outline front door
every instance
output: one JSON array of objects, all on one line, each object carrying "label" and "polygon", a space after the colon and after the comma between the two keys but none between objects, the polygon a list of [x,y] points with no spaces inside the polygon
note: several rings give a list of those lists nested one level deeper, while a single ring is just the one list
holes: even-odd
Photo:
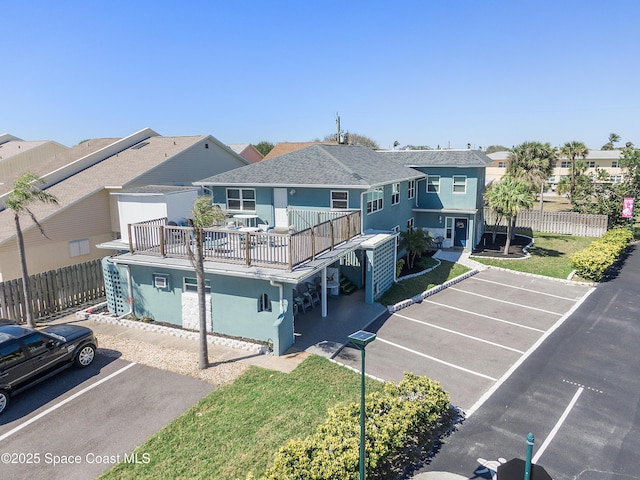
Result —
[{"label": "front door", "polygon": [[454,247],[461,247],[465,248],[466,246],[467,234],[467,230],[468,220],[464,218],[456,218],[454,222],[455,227],[454,232]]},{"label": "front door", "polygon": [[278,228],[286,228],[289,226],[288,223],[287,206],[288,206],[287,188],[274,188],[274,196],[273,203],[274,207],[275,227]]}]

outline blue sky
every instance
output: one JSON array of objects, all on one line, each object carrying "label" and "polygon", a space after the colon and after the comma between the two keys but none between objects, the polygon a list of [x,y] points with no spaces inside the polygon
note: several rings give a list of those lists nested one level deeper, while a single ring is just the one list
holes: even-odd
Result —
[{"label": "blue sky", "polygon": [[225,143],[246,143],[313,140],[335,132],[335,114],[340,113],[342,129],[370,136],[384,148],[407,144],[462,148],[501,144],[509,147],[529,139],[559,144],[576,139],[598,149],[612,131],[640,146],[640,2],[633,0],[446,1],[358,0],[328,1],[145,1],[5,0],[2,4],[2,32],[0,42],[5,60],[0,82],[3,99],[0,109],[0,133],[10,133],[26,140],[52,139],[69,146],[91,137],[123,137],[148,126],[165,136],[211,134]]}]

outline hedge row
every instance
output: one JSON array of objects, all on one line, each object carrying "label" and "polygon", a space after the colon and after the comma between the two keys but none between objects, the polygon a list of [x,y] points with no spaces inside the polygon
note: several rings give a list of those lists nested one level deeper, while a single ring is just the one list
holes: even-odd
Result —
[{"label": "hedge row", "polygon": [[594,281],[600,281],[603,277],[605,273],[617,260],[633,239],[633,234],[628,228],[616,228],[606,232],[597,240],[593,242],[585,249],[575,253],[570,256],[570,262],[572,267],[580,277]]},{"label": "hedge row", "polygon": [[[404,378],[398,385],[388,383],[383,392],[375,392],[365,396],[366,434],[366,459],[367,479],[389,478],[389,472],[396,469],[399,458],[408,452],[427,447],[441,425],[450,404],[448,393],[442,390],[438,383],[427,378],[406,372]],[[360,406],[356,403],[340,404],[329,410],[327,421],[318,427],[316,433],[302,440],[293,440],[279,450],[275,457],[274,465],[266,471],[263,480],[357,480],[359,472]]]}]

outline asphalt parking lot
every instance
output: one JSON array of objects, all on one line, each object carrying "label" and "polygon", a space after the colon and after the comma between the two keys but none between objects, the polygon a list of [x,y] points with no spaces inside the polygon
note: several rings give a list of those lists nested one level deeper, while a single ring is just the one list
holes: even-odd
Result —
[{"label": "asphalt parking lot", "polygon": [[106,355],[99,349],[94,364],[84,369],[69,369],[46,381],[14,397],[10,406],[0,417],[0,458],[2,478],[23,479],[81,479],[94,478],[120,461],[149,462],[143,451],[137,456],[132,455],[135,448],[214,389],[213,385],[188,377],[126,361]]},{"label": "asphalt parking lot", "polygon": [[[380,318],[366,329],[377,334],[377,339],[366,348],[366,373],[375,377],[396,382],[402,379],[403,372],[410,371],[437,380],[450,393],[452,403],[466,411],[469,416],[512,370],[554,330],[591,290],[590,286],[492,269],[487,269],[416,304]],[[361,353],[349,344],[334,359],[339,362],[359,370]]]}]

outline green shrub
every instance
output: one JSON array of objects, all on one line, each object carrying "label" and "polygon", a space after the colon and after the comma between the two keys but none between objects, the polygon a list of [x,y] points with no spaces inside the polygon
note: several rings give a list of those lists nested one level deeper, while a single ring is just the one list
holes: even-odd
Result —
[{"label": "green shrub", "polygon": [[570,262],[572,267],[580,277],[590,280],[599,281],[603,278],[605,273],[617,260],[633,239],[633,235],[631,231],[625,228],[616,228],[606,232],[597,240],[593,242],[585,249],[575,253],[570,256]]},{"label": "green shrub", "polygon": [[[384,478],[386,472],[393,468],[393,463],[405,450],[427,445],[449,407],[449,397],[436,381],[406,372],[404,378],[398,385],[387,384],[383,393],[375,392],[367,395],[365,400],[366,428],[366,466],[369,478]],[[292,440],[275,455],[274,465],[265,472],[264,480],[357,480],[359,472],[360,408],[359,403],[340,404],[329,410],[327,421],[318,427],[316,433],[302,440]]]},{"label": "green shrub", "polygon": [[404,266],[405,262],[406,261],[402,258],[400,259],[398,259],[396,263],[396,278],[400,277],[400,275]]}]

